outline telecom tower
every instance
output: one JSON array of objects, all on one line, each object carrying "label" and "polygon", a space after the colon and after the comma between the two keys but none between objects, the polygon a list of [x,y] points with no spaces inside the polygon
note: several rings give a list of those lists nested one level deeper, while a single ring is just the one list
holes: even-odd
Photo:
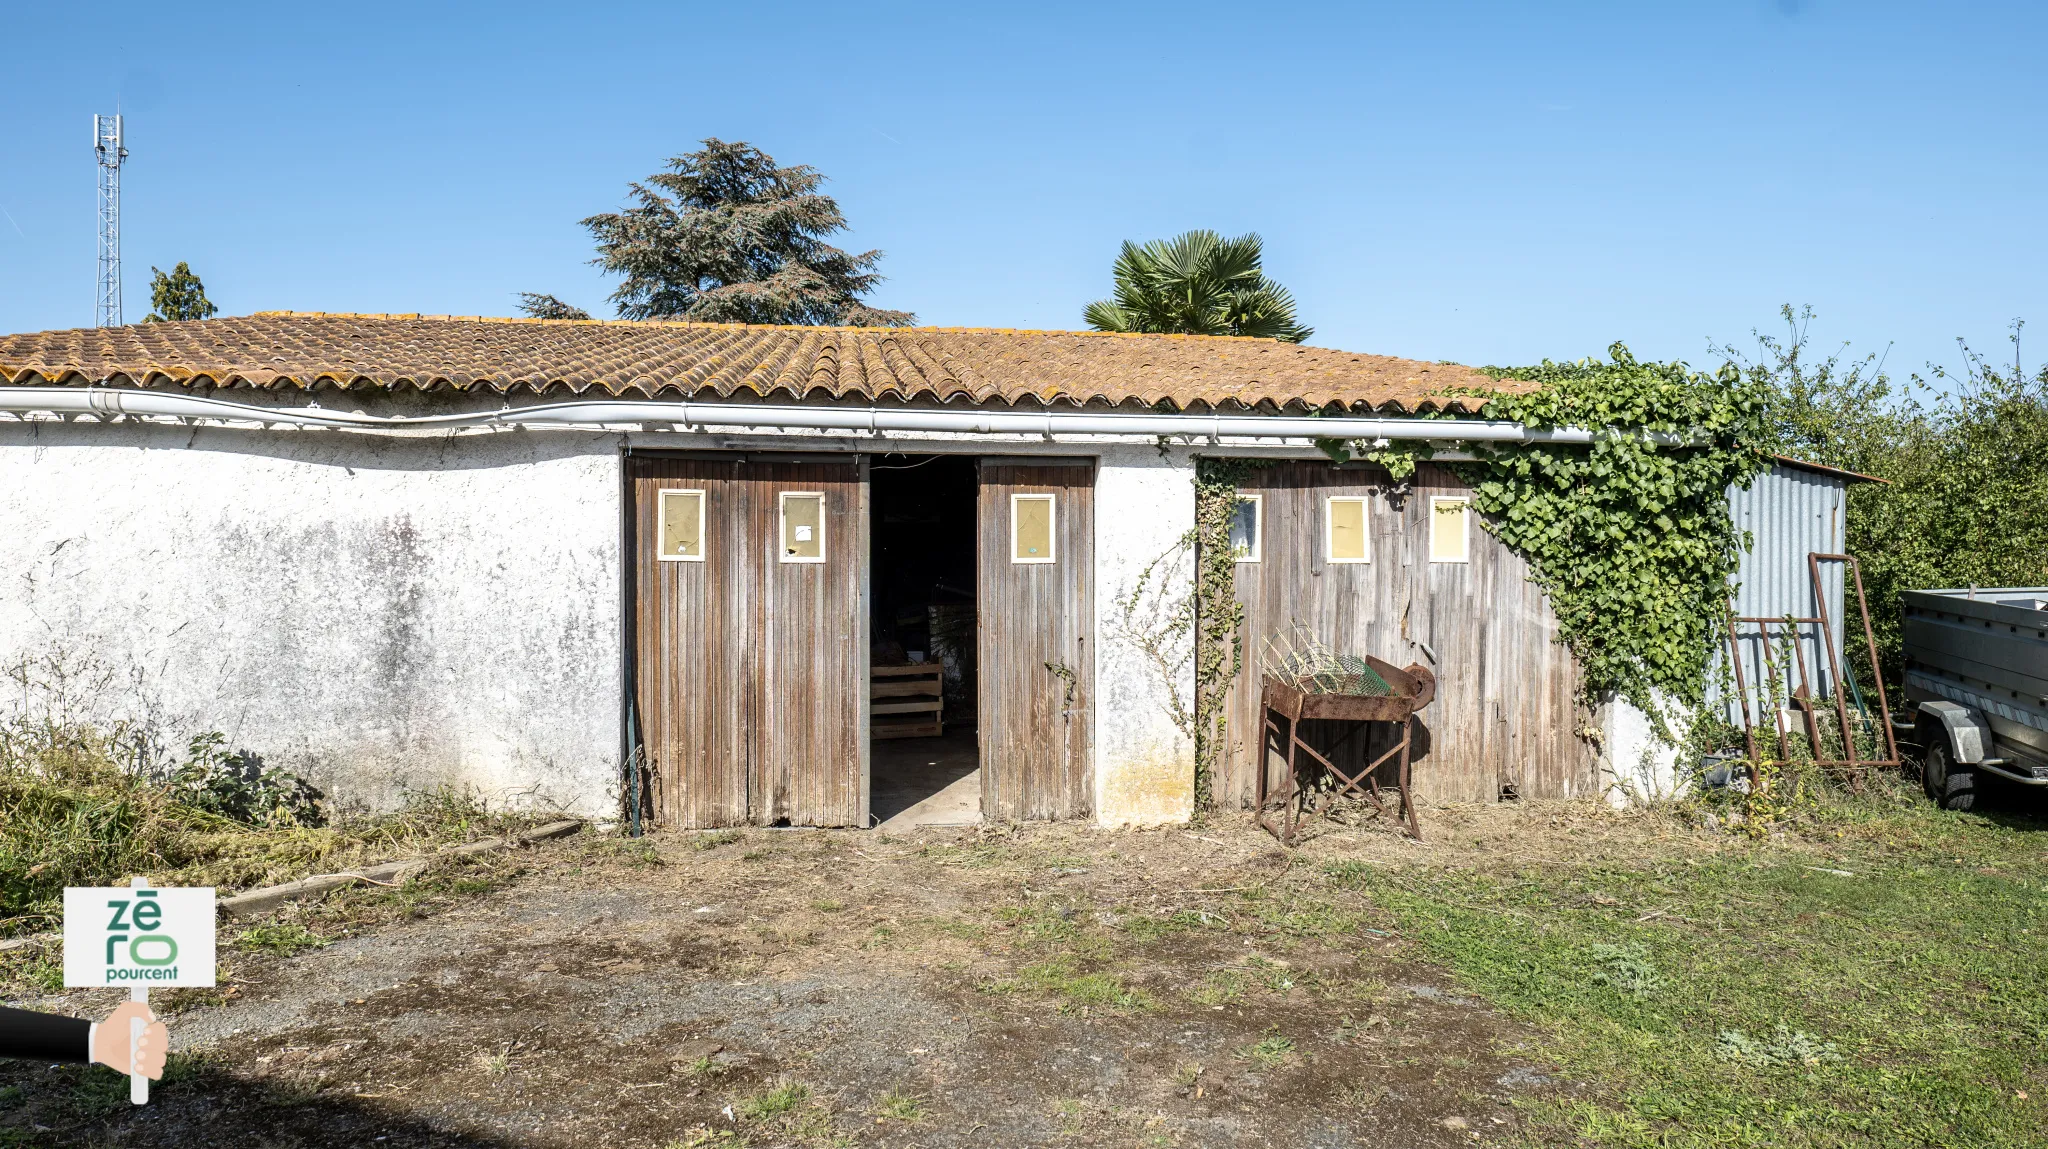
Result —
[{"label": "telecom tower", "polygon": [[122,115],[105,116],[96,114],[94,118],[95,146],[98,163],[98,295],[96,327],[119,326],[123,324],[119,210],[120,169],[128,154],[123,143]]}]

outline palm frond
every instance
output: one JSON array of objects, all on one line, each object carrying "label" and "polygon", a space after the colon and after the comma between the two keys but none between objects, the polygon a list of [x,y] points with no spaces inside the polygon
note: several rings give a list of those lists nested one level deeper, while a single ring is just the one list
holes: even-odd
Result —
[{"label": "palm frond", "polygon": [[1261,272],[1263,241],[1255,232],[1229,239],[1207,229],[1194,229],[1169,239],[1138,244],[1125,240],[1113,265],[1114,299],[1091,304],[1084,314],[1091,325],[1099,330],[1256,336],[1300,343],[1312,330],[1297,323],[1293,298]]}]

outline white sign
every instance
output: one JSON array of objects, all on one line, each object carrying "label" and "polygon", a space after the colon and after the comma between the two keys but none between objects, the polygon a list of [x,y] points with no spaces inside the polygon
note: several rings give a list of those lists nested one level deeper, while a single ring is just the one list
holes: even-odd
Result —
[{"label": "white sign", "polygon": [[216,985],[214,888],[71,888],[64,890],[64,984],[70,988],[105,987],[143,989]]}]

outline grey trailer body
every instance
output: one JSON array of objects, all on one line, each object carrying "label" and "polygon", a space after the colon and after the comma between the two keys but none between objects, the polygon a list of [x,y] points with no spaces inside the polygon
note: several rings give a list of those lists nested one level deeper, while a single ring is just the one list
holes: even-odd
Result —
[{"label": "grey trailer body", "polygon": [[1926,783],[1930,796],[1954,808],[1969,808],[1976,771],[2028,786],[2048,786],[2048,588],[1973,588],[1905,592],[1901,597],[1905,689],[1914,728],[1926,762]]}]

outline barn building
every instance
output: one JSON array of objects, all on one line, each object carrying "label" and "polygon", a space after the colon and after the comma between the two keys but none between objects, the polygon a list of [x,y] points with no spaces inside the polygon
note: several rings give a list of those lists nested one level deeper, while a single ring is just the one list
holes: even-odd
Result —
[{"label": "barn building", "polygon": [[[388,806],[405,790],[446,784],[603,815],[632,800],[662,825],[866,825],[948,795],[972,816],[1143,825],[1186,820],[1195,794],[1187,620],[1198,458],[1255,458],[1238,516],[1236,582],[1252,663],[1266,634],[1302,619],[1336,646],[1434,670],[1440,691],[1423,715],[1415,786],[1427,800],[1600,794],[1642,747],[1626,705],[1579,710],[1575,666],[1525,565],[1479,526],[1458,477],[1435,465],[1400,483],[1375,465],[1330,463],[1308,436],[1506,441],[1572,436],[1481,419],[1486,393],[1527,387],[1458,367],[1249,339],[950,329],[864,329],[270,313],[250,317],[0,337],[0,661],[15,671],[21,703],[99,720],[148,721],[169,735],[208,729],[348,801]],[[1251,669],[1240,676],[1215,795],[1228,808],[1247,801],[1261,756]]]}]

